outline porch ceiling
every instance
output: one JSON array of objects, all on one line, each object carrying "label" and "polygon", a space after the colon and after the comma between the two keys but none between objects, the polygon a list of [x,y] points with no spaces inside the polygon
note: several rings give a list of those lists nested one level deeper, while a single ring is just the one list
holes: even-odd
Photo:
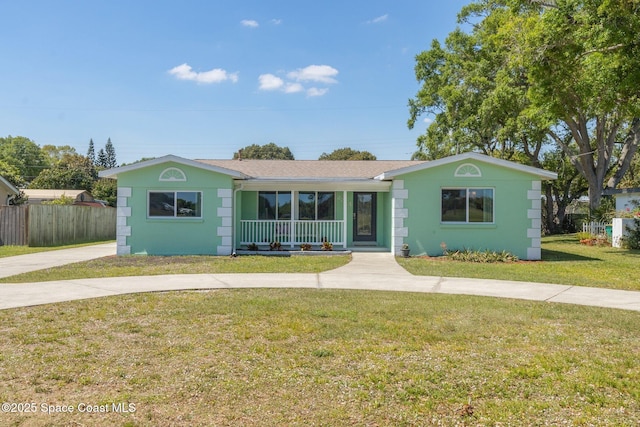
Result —
[{"label": "porch ceiling", "polygon": [[236,188],[248,191],[349,191],[366,191],[389,192],[392,184],[392,181],[381,181],[368,179],[354,180],[326,179],[315,179],[297,180],[291,179],[287,180],[269,179],[251,179],[247,180],[236,180]]}]

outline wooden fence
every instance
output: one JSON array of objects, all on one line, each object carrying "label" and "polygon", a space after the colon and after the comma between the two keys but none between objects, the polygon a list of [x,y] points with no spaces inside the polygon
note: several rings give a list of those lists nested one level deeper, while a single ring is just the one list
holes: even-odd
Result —
[{"label": "wooden fence", "polygon": [[115,239],[116,229],[116,209],[66,205],[29,205],[27,206],[16,206],[0,207],[0,244],[9,245],[50,246]]},{"label": "wooden fence", "polygon": [[20,246],[27,245],[28,239],[28,216],[29,210],[27,205],[21,205],[17,206],[0,206],[0,245],[15,245]]}]

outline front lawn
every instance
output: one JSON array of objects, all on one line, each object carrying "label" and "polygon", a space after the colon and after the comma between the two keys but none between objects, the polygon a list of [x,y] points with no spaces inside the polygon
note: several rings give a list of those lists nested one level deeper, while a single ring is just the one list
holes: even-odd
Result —
[{"label": "front lawn", "polygon": [[[0,403],[36,403],[36,414],[0,413],[1,425],[216,426],[324,426],[527,425],[636,426],[640,424],[640,316],[634,312],[578,306],[463,296],[380,292],[252,289],[129,295],[0,311]],[[74,413],[42,414],[42,404],[74,407]],[[108,407],[109,412],[86,413],[86,408]]]},{"label": "front lawn", "polygon": [[22,283],[71,279],[178,274],[252,273],[316,273],[336,268],[346,264],[351,260],[350,255],[314,256],[298,256],[294,257],[272,256],[241,256],[232,258],[227,256],[137,256],[111,256],[22,274],[0,279],[0,283]]},{"label": "front lawn", "polygon": [[93,245],[105,243],[109,243],[109,241],[104,241],[102,242],[96,242],[67,245],[58,246],[38,247],[21,246],[9,245],[0,245],[0,258],[7,257],[50,251],[57,250],[74,248]]},{"label": "front lawn", "polygon": [[532,262],[502,263],[485,264],[450,261],[443,258],[413,257],[408,259],[398,258],[399,264],[413,274],[418,275],[496,279],[550,283],[640,291],[640,252],[609,247],[586,246],[579,243],[575,235],[546,236],[542,242],[542,261]]}]

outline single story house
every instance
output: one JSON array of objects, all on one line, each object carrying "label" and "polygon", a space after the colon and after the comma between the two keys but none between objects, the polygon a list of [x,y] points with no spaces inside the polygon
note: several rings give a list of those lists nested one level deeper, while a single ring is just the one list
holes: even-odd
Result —
[{"label": "single story house", "polygon": [[537,260],[541,258],[541,181],[558,178],[555,173],[475,153],[465,153],[433,161],[362,161],[234,160],[191,160],[171,155],[99,172],[100,177],[118,179],[117,220],[117,253],[166,255],[189,254],[225,255],[254,244],[267,249],[270,242],[280,242],[284,249],[297,249],[303,242],[318,246],[324,241],[331,242],[334,247],[355,250],[380,250],[399,254],[403,244],[408,244],[412,255],[442,255],[443,244],[449,249],[506,250],[523,259]]},{"label": "single story house", "polygon": [[23,191],[28,197],[28,204],[40,204],[43,202],[49,202],[61,198],[62,196],[71,197],[74,201],[74,203],[94,202],[93,196],[87,190],[67,189],[24,189]]},{"label": "single story house", "polygon": [[5,206],[9,205],[11,199],[12,199],[19,194],[19,190],[6,179],[0,176],[0,206]]}]

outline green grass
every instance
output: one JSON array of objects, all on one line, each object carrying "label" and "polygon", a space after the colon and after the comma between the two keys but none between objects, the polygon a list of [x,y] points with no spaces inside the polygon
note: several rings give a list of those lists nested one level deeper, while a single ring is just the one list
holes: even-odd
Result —
[{"label": "green grass", "polygon": [[630,311],[462,296],[378,292],[258,289],[128,295],[0,311],[0,402],[30,402],[60,405],[134,403],[134,413],[0,414],[2,425],[200,426],[215,425],[273,426],[340,425],[413,426],[436,425],[637,426],[640,422],[640,315]]},{"label": "green grass", "polygon": [[112,256],[31,272],[0,279],[0,283],[22,283],[57,280],[65,280],[83,278],[91,278],[179,274],[249,273],[316,273],[336,268],[348,263],[351,257],[347,255],[334,255],[330,256],[298,256],[294,257],[268,256],[242,256],[234,258],[228,257],[205,256]]},{"label": "green grass", "polygon": [[86,246],[105,243],[109,243],[111,241],[106,241],[102,242],[96,242],[68,245],[45,247],[14,246],[9,245],[7,246],[0,246],[0,258],[5,257],[15,256],[36,253],[55,250],[66,249]]},{"label": "green grass", "polygon": [[414,257],[406,259],[398,258],[398,263],[414,275],[480,278],[551,283],[640,291],[640,252],[609,247],[601,247],[581,245],[574,235],[543,237],[542,248],[542,261],[530,262],[482,264],[451,261],[442,258]]}]

